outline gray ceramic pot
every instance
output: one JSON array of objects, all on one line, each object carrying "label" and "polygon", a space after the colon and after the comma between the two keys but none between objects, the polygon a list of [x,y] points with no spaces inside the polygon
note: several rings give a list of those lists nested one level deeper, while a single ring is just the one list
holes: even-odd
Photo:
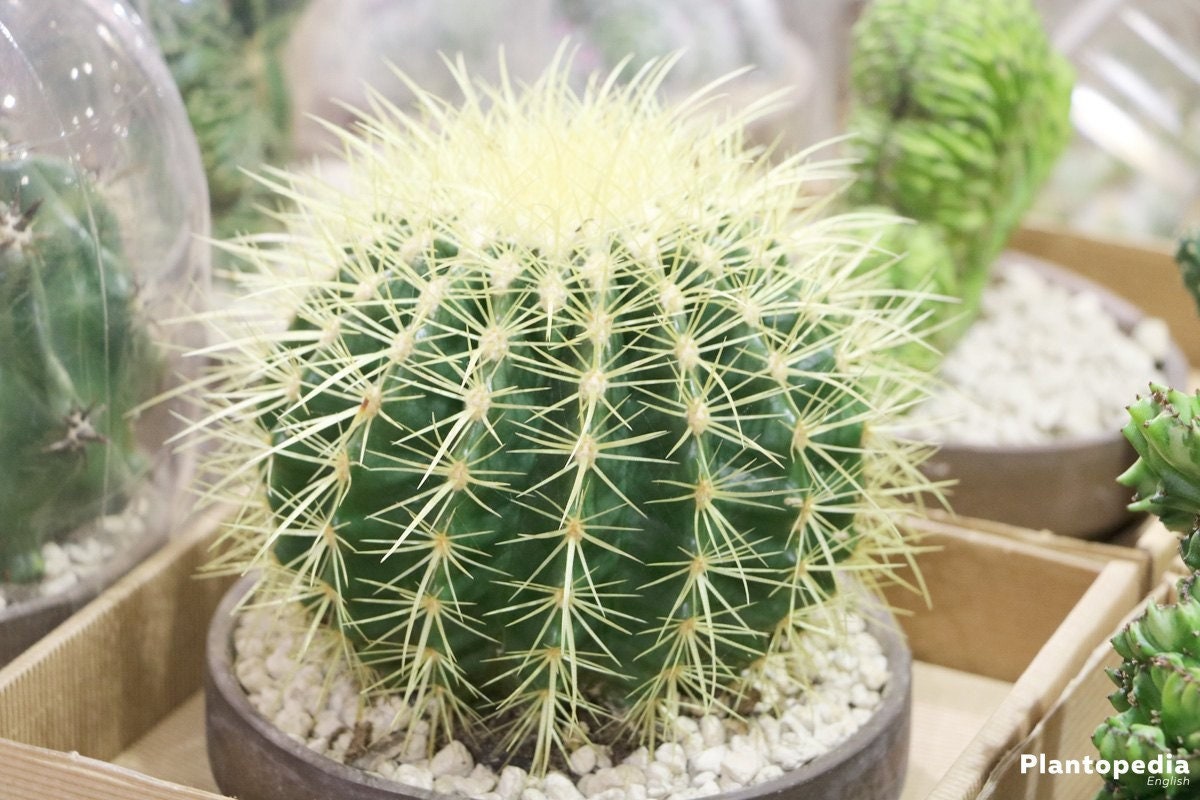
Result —
[{"label": "gray ceramic pot", "polygon": [[[1099,538],[1118,531],[1135,520],[1126,507],[1132,498],[1132,491],[1114,481],[1136,459],[1136,454],[1118,429],[1090,437],[1043,445],[1014,447],[984,447],[947,444],[923,468],[932,478],[956,481],[948,501],[957,515],[999,521],[1036,530],[1047,529],[1059,534],[1084,538]],[[1075,292],[1087,292],[1095,295],[1124,331],[1130,331],[1145,315],[1140,309],[1097,284],[1067,270],[1023,254],[1019,263],[1031,265],[1048,279]],[[1174,341],[1162,367],[1172,387],[1186,387],[1189,377],[1187,359]],[[1134,397],[1112,399],[1121,404],[1132,402]]]},{"label": "gray ceramic pot", "polygon": [[[446,796],[392,782],[330,760],[293,741],[253,710],[232,671],[234,612],[239,600],[253,587],[253,578],[246,578],[231,589],[216,612],[208,637],[206,688],[207,747],[213,774],[223,793],[245,800],[439,800]],[[747,789],[718,796],[722,800],[894,800],[899,797],[906,771],[911,707],[911,653],[889,617],[874,626],[889,660],[892,677],[885,689],[881,705],[869,721],[837,749],[779,778]]]}]

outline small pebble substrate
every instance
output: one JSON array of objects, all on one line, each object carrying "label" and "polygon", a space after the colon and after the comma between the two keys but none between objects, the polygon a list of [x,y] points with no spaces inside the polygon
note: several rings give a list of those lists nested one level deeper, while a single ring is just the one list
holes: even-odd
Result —
[{"label": "small pebble substrate", "polygon": [[45,574],[40,582],[25,584],[0,582],[0,610],[39,597],[52,597],[69,591],[72,587],[103,569],[116,555],[137,543],[146,533],[145,520],[148,502],[144,497],[131,502],[119,513],[104,516],[75,530],[61,542],[45,542],[41,549],[45,567]]},{"label": "small pebble substrate", "polygon": [[904,431],[913,438],[941,443],[990,447],[1041,445],[1117,433],[1128,419],[1123,407],[1146,390],[1149,381],[1165,382],[1161,367],[1170,349],[1168,326],[1161,319],[1147,317],[1126,334],[1094,293],[1069,289],[1017,260],[998,272],[983,295],[980,317],[945,358],[940,371],[945,385],[910,415]]},{"label": "small pebble substrate", "polygon": [[[354,766],[409,786],[481,800],[690,800],[769,781],[831,750],[860,728],[878,707],[890,672],[880,644],[857,615],[846,618],[848,635],[839,648],[828,637],[806,636],[804,659],[774,657],[753,687],[761,698],[752,713],[738,720],[712,714],[677,719],[680,740],[659,745],[653,752],[641,747],[615,763],[608,747],[585,745],[569,753],[568,768],[536,778],[513,764],[496,771],[478,762],[463,742],[451,741],[431,752],[426,721],[411,717],[401,699],[377,697],[364,703],[348,667],[315,657],[299,661],[295,654],[306,627],[301,611],[252,608],[243,611],[235,631],[236,673],[253,706],[293,740],[344,764],[349,759]],[[800,661],[811,665],[809,674],[792,674]]]}]

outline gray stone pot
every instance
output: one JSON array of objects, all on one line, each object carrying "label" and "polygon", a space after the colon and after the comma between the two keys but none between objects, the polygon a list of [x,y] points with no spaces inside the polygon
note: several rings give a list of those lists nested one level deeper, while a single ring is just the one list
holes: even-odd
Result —
[{"label": "gray stone pot", "polygon": [[[954,513],[967,517],[993,520],[1037,530],[1047,529],[1061,535],[1083,538],[1102,538],[1136,521],[1126,507],[1132,498],[1132,490],[1116,483],[1116,477],[1132,464],[1137,456],[1118,428],[1095,436],[1041,445],[992,447],[946,444],[921,468],[933,479],[955,481],[948,498]],[[1094,282],[1063,268],[1021,253],[1019,263],[1032,266],[1047,279],[1072,291],[1095,294],[1104,308],[1116,319],[1122,330],[1129,331],[1146,315],[1140,309]],[[1186,387],[1190,369],[1183,351],[1173,342],[1162,369],[1172,387]],[[1132,397],[1112,399],[1116,403],[1130,403]]]},{"label": "gray stone pot", "polygon": [[[209,760],[220,791],[243,800],[444,800],[446,796],[396,783],[338,763],[292,740],[254,710],[232,671],[234,612],[240,599],[252,589],[252,576],[234,586],[220,604],[208,633],[206,674],[206,731]],[[837,749],[779,778],[744,790],[716,796],[721,800],[895,800],[899,797],[906,772],[911,708],[911,654],[890,616],[875,625],[874,633],[879,637],[889,661],[892,678],[884,690],[882,703],[870,720]]]}]

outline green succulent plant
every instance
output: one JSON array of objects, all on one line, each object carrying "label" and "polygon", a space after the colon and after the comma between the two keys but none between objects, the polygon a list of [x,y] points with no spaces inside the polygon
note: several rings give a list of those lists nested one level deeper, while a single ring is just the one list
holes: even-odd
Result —
[{"label": "green succulent plant", "polygon": [[[1200,597],[1196,573],[1200,568],[1200,539],[1197,535],[1200,503],[1200,397],[1179,392],[1160,385],[1151,385],[1149,394],[1128,407],[1131,420],[1123,431],[1140,456],[1133,466],[1119,477],[1121,483],[1136,489],[1131,510],[1155,513],[1169,529],[1182,533],[1181,555],[1193,575],[1180,583],[1176,605],[1154,605],[1111,640],[1122,661],[1120,667],[1108,673],[1118,688],[1109,698],[1118,713],[1099,725],[1092,739],[1103,759],[1152,762],[1160,757],[1172,771],[1182,761],[1191,775],[1200,770]],[[1196,788],[1188,782],[1163,787],[1160,776],[1128,772],[1118,778],[1110,776],[1098,800],[1195,797]]]},{"label": "green succulent plant", "polygon": [[1195,301],[1200,310],[1200,230],[1180,239],[1175,256],[1185,286]]},{"label": "green succulent plant", "polygon": [[[1180,586],[1180,600],[1172,606],[1151,606],[1143,617],[1135,621],[1113,639],[1113,646],[1123,659],[1122,665],[1108,673],[1118,688],[1109,698],[1118,713],[1098,727],[1092,739],[1102,759],[1113,761],[1161,762],[1164,771],[1158,775],[1127,772],[1118,778],[1109,778],[1097,800],[1131,800],[1135,798],[1172,798],[1195,797],[1195,789],[1185,781],[1176,786],[1164,786],[1161,778],[1177,774],[1185,778],[1200,771],[1200,652],[1195,631],[1200,630],[1200,590],[1193,575]],[[1177,768],[1181,762],[1186,764],[1186,771]]]},{"label": "green succulent plant", "polygon": [[33,581],[43,574],[41,543],[122,505],[132,484],[143,468],[127,413],[143,399],[148,375],[156,374],[157,363],[136,311],[137,289],[129,264],[124,260],[115,220],[85,178],[66,163],[46,158],[0,160],[0,520],[0,581]]},{"label": "green succulent plant", "polygon": [[223,238],[268,230],[276,226],[266,212],[277,200],[270,191],[246,172],[268,165],[283,165],[291,155],[291,103],[282,66],[282,52],[295,19],[309,0],[137,0],[140,13],[155,36],[179,90],[198,141],[209,188],[214,237]]},{"label": "green succulent plant", "polygon": [[667,66],[651,65],[627,86],[599,78],[576,94],[560,62],[526,91],[474,85],[460,67],[456,73],[466,100],[455,108],[421,92],[420,120],[381,103],[360,136],[344,133],[351,185],[344,191],[295,175],[286,190],[296,201],[286,242],[270,248],[239,247],[252,266],[241,279],[259,295],[274,293],[293,316],[287,329],[236,337],[226,347],[211,398],[223,483],[244,509],[231,530],[234,570],[262,567],[266,597],[305,601],[316,620],[340,632],[353,661],[368,670],[371,690],[401,692],[442,733],[475,742],[480,731],[500,731],[503,750],[528,752],[536,772],[570,744],[601,738],[654,742],[683,708],[735,708],[749,672],[808,628],[836,629],[849,582],[872,589],[910,556],[897,524],[901,496],[929,488],[916,468],[921,450],[889,438],[889,420],[919,396],[924,377],[888,357],[889,347],[914,337],[911,303],[878,308],[876,284],[858,268],[872,251],[848,233],[862,221],[832,215],[806,192],[833,169],[796,158],[774,167],[742,151],[745,114],[718,121],[698,114],[702,96],[667,110],[654,97]]},{"label": "green succulent plant", "polygon": [[[851,68],[851,153],[858,161],[856,180],[847,194],[852,205],[882,206],[917,223],[899,231],[913,242],[897,241],[897,252],[929,253],[929,239],[940,240],[947,252],[950,267],[926,271],[911,268],[891,273],[891,285],[900,290],[921,289],[961,300],[958,306],[929,300],[926,311],[935,322],[928,337],[935,350],[948,350],[975,317],[991,266],[1024,214],[1072,134],[1068,115],[1073,77],[1068,63],[1050,48],[1039,16],[1029,0],[874,0],[855,27]],[[909,349],[907,355],[928,368],[936,360],[929,351]]]}]

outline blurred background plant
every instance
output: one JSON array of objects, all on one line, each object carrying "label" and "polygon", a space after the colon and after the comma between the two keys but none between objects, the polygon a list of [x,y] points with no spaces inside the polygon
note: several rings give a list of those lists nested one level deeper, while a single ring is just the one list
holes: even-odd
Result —
[{"label": "blurred background plant", "polygon": [[902,291],[926,290],[957,300],[957,304],[930,301],[925,309],[932,321],[931,349],[906,348],[905,355],[930,368],[974,320],[996,258],[1022,219],[1070,136],[1069,112],[1072,77],[1070,66],[1049,46],[1041,17],[1028,0],[979,0],[957,4],[942,0],[877,0],[866,9],[855,27],[850,72],[849,154],[856,159],[856,177],[846,198],[853,206],[882,206],[915,223],[885,232],[885,244],[898,258],[888,276],[890,288]]},{"label": "blurred background plant", "polygon": [[295,22],[308,0],[134,0],[141,16],[154,33],[182,97],[198,141],[208,181],[214,236],[223,239],[239,234],[260,232],[274,227],[265,211],[274,205],[271,192],[244,171],[255,171],[266,165],[282,165],[293,157],[291,92],[283,67],[283,52]]}]

